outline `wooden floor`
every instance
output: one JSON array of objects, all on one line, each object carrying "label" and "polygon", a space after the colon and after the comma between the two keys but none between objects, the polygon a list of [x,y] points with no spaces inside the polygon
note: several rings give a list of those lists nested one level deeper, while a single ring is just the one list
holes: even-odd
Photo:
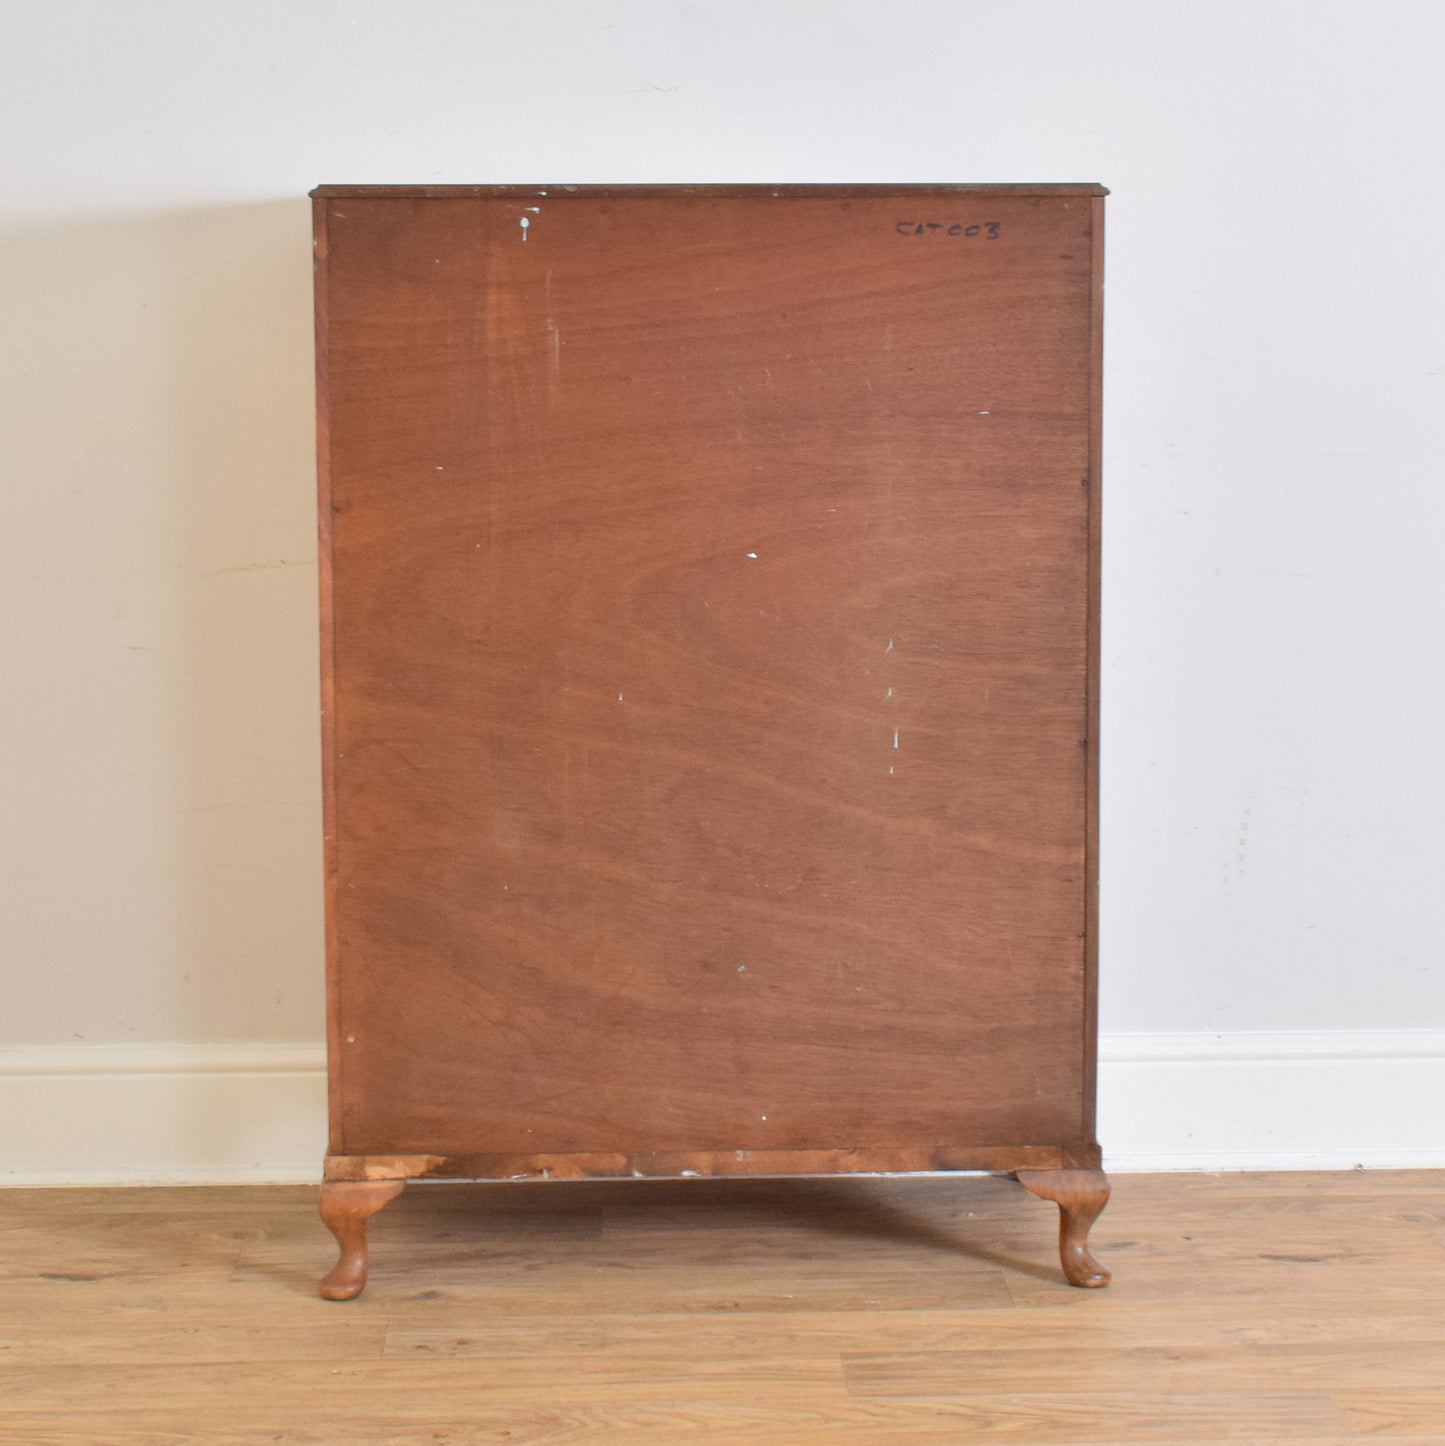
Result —
[{"label": "wooden floor", "polygon": [[0,1440],[30,1443],[239,1442],[770,1442],[918,1446],[953,1442],[1050,1443],[1445,1441],[1445,1171],[1334,1174],[1122,1176],[1094,1239],[1116,1282],[1101,1292],[1064,1286],[1054,1250],[1055,1210],[1003,1178],[415,1186],[373,1221],[373,1272],[366,1296],[345,1305],[320,1301],[314,1283],[334,1254],[306,1188],[0,1191]]}]

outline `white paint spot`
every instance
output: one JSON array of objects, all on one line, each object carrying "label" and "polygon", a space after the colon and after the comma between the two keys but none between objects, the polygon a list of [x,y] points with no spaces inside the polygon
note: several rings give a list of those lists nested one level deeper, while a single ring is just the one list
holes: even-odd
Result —
[{"label": "white paint spot", "polygon": [[899,747],[899,730],[895,729],[893,732],[893,740],[892,745],[895,750]]},{"label": "white paint spot", "polygon": [[624,694],[619,692],[618,697],[618,701],[623,703],[624,699]]},{"label": "white paint spot", "polygon": [[980,416],[988,416],[992,414],[988,411],[978,411],[976,414]]},{"label": "white paint spot", "polygon": [[766,1114],[764,1114],[759,1117],[762,1121],[766,1122],[768,1118]]},{"label": "white paint spot", "polygon": [[893,695],[893,689],[890,685],[886,690],[885,699],[891,699]]},{"label": "white paint spot", "polygon": [[441,471],[445,470],[444,466],[438,465],[437,465],[434,470]]},{"label": "white paint spot", "polygon": [[890,775],[894,775],[895,771],[894,766],[890,765],[888,771]]},{"label": "white paint spot", "polygon": [[739,965],[736,972],[740,974],[745,974],[747,970],[745,965]]},{"label": "white paint spot", "polygon": [[892,652],[894,649],[894,640],[890,638],[885,649],[885,652]]},{"label": "white paint spot", "polygon": [[357,1038],[353,1035],[349,1035],[345,1038],[347,1043],[355,1043]]},{"label": "white paint spot", "polygon": [[524,216],[520,218],[520,225],[522,233],[522,240],[525,244],[527,240],[527,232],[531,223],[528,217]]},{"label": "white paint spot", "polygon": [[685,1169],[680,1172],[683,1177],[699,1178],[699,1172],[695,1170]]},{"label": "white paint spot", "polygon": [[759,554],[750,551],[746,555],[748,559],[757,560]]}]

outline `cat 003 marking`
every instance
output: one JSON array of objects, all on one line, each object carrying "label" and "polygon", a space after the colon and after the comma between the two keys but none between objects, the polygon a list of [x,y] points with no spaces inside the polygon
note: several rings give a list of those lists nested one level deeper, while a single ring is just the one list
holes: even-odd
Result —
[{"label": "cat 003 marking", "polygon": [[990,221],[978,223],[946,223],[930,221],[898,221],[895,227],[897,234],[907,236],[921,236],[940,235],[950,237],[976,238],[981,236],[988,240],[998,240],[1000,235],[1000,222]]}]

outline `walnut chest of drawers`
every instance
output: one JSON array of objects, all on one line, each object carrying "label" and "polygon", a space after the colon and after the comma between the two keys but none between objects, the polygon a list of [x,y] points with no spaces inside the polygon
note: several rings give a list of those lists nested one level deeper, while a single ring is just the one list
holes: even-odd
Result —
[{"label": "walnut chest of drawers", "polygon": [[342,1248],[323,1293],[345,1299],[365,1284],[367,1217],[412,1180],[1002,1171],[1062,1206],[1064,1273],[1077,1285],[1105,1282],[1084,1237],[1108,1194],[1094,1133],[1101,220],[1099,186],[321,187],[316,193],[331,1140],[321,1207]]}]

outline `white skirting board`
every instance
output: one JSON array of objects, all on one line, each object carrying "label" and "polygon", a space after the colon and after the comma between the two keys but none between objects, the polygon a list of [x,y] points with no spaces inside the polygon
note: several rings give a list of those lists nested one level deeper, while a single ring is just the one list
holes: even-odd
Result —
[{"label": "white skirting board", "polygon": [[[1445,1167],[1445,1034],[1444,1030],[1112,1035],[1101,1040],[1099,1132],[1107,1168],[1117,1171]],[[0,1185],[289,1183],[317,1181],[326,1143],[325,1047],[314,1043],[130,1044],[0,1046]]]},{"label": "white skirting board", "polygon": [[325,1046],[318,1044],[239,1043],[208,1044],[129,1044],[0,1046],[0,1184],[38,1185],[289,1183],[318,1180],[326,1143]]},{"label": "white skirting board", "polygon": [[1247,1170],[1445,1167],[1445,1030],[1194,1033],[1104,1036],[1100,1041],[1099,1130],[1106,1168],[1121,1172],[1161,1170]]}]

